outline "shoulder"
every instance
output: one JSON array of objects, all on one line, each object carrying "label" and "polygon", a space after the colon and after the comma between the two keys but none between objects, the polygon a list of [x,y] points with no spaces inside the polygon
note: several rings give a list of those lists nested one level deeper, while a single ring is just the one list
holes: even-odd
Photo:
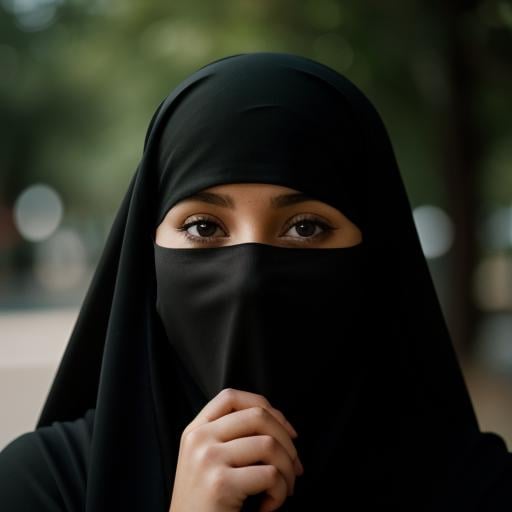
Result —
[{"label": "shoulder", "polygon": [[487,484],[482,501],[482,510],[486,510],[494,512],[509,511],[512,509],[512,453],[509,452],[506,444],[503,438],[497,434],[492,432],[485,432],[482,436],[482,445],[481,452],[485,453],[478,461],[480,465],[487,469],[482,477]]},{"label": "shoulder", "polygon": [[82,418],[71,421],[54,422],[51,426],[40,427],[33,431],[22,434],[9,443],[0,453],[0,501],[3,511],[10,512],[38,511],[43,512],[71,512],[82,510],[85,499],[85,492],[93,428],[94,409],[89,409]]},{"label": "shoulder", "polygon": [[450,474],[444,483],[443,492],[438,495],[439,500],[432,509],[440,512],[458,510],[496,512],[503,512],[512,510],[512,457],[503,438],[494,432],[479,432],[470,442],[466,451],[453,467],[456,468]]}]

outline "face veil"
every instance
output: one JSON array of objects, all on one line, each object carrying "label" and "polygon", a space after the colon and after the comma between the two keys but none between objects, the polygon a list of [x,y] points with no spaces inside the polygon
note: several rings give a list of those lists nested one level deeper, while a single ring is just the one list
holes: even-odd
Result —
[{"label": "face veil", "polygon": [[[348,443],[337,442],[337,456],[348,457],[347,451],[351,446],[350,436],[344,436],[346,426],[350,426],[352,405],[357,399],[363,368],[353,362],[362,360],[363,334],[363,254],[361,245],[337,249],[319,249],[287,248],[256,243],[249,243],[210,249],[170,249],[155,245],[155,259],[157,279],[157,307],[170,343],[204,396],[210,399],[226,386],[262,394],[289,419],[301,435],[295,442],[304,465],[313,468],[298,486],[292,501],[302,502],[309,493],[312,497],[325,480],[326,462],[332,454],[325,442],[331,430]],[[198,406],[205,405],[199,399]]]},{"label": "face veil", "polygon": [[[331,68],[294,54],[263,52],[234,55],[207,64],[182,81],[157,107],[146,133],[143,154],[116,218],[37,426],[79,417],[92,407],[95,411],[86,496],[86,511],[129,510],[168,511],[180,433],[212,395],[226,385],[264,393],[299,425],[298,452],[306,454],[304,475],[297,480],[295,496],[288,498],[281,510],[315,510],[334,503],[336,510],[445,510],[454,504],[472,506],[487,492],[486,481],[467,466],[469,454],[478,453],[482,438],[415,229],[408,199],[385,127],[373,105],[355,85]],[[155,246],[154,230],[175,203],[193,193],[213,185],[245,182],[269,183],[296,188],[339,209],[361,228],[364,243],[347,249],[291,249],[261,244],[243,244],[210,249],[172,249]],[[247,510],[256,502],[248,499]]]}]

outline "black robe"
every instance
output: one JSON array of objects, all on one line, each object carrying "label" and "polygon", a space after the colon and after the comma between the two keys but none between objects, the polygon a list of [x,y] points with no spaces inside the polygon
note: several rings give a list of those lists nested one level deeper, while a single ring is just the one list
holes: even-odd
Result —
[{"label": "black robe", "polygon": [[[177,86],[158,106],[147,129],[143,155],[114,221],[109,237],[35,430],[18,437],[0,453],[0,508],[6,512],[34,511],[53,512],[169,511],[180,433],[221,386],[243,386],[256,392],[263,390],[300,424],[298,452],[307,454],[304,475],[297,479],[295,495],[287,499],[281,510],[503,511],[512,509],[512,457],[499,435],[481,432],[451,341],[414,225],[411,209],[387,132],[374,106],[354,84],[329,67],[298,55],[264,52],[230,56],[202,67]],[[208,186],[233,182],[262,182],[292,187],[339,209],[361,228],[364,243],[355,249],[310,249],[318,254],[284,253],[289,249],[251,245],[216,248],[214,274],[179,274],[177,265],[193,263],[204,269],[211,249],[159,250],[154,244],[154,229],[177,201]],[[276,347],[287,342],[286,331],[267,329],[275,314],[258,292],[272,289],[294,306],[309,298],[276,285],[282,277],[302,270],[323,307],[332,308],[336,297],[355,311],[330,310],[316,338],[308,324],[303,332],[294,326],[301,345],[284,352],[295,356],[293,368],[283,367],[268,349],[268,335]],[[203,359],[207,350],[186,355],[184,349],[204,335],[199,324],[196,330],[179,329],[179,313],[203,312],[218,344],[207,349],[219,357],[209,368]],[[221,299],[222,314],[234,314],[232,323],[215,322],[213,313],[220,304],[197,302],[205,288]],[[299,389],[309,389],[308,399],[300,402],[292,387],[280,387],[287,376],[308,379]],[[358,280],[351,280],[347,267],[336,267],[336,253],[357,272]],[[245,295],[225,293],[223,277]],[[249,339],[252,358],[233,341]],[[176,287],[166,288],[164,267],[172,274]],[[228,267],[238,254],[248,266]],[[327,293],[322,294],[314,277],[321,276]],[[254,509],[258,500],[250,498],[243,510]],[[165,299],[157,311],[157,294]],[[348,287],[336,290],[333,283],[343,283]],[[357,314],[359,330],[350,323]],[[278,266],[289,257],[290,265]]]}]

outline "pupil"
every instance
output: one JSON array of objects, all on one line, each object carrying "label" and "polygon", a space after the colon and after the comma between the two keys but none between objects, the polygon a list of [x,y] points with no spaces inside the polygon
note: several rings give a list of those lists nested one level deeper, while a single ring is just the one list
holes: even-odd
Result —
[{"label": "pupil", "polygon": [[313,235],[315,230],[315,226],[313,222],[309,221],[302,221],[297,225],[296,229],[299,235],[305,237]]},{"label": "pupil", "polygon": [[[197,230],[199,234],[199,235],[207,237],[210,236],[215,233],[216,228],[214,224],[209,222],[202,222],[197,224]],[[206,229],[202,229],[205,227],[206,225]]]}]

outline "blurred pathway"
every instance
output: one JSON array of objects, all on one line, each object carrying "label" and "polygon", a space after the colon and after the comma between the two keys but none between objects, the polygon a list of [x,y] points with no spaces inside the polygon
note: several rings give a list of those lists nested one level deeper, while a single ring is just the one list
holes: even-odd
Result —
[{"label": "blurred pathway", "polygon": [[11,440],[22,433],[34,429],[41,408],[43,404],[78,313],[78,309],[60,310],[45,310],[10,312],[0,312],[0,450]]}]

